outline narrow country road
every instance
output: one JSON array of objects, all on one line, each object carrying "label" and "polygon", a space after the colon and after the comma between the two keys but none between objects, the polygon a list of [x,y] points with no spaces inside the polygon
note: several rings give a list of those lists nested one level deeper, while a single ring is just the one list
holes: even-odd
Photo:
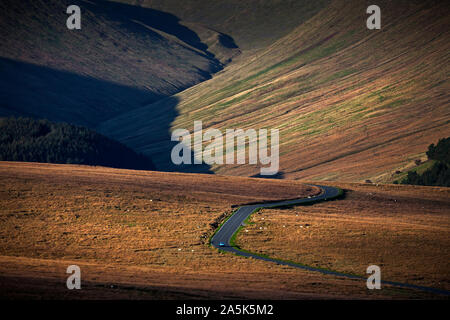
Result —
[{"label": "narrow country road", "polygon": [[[253,258],[265,261],[293,267],[310,271],[319,272],[323,274],[367,281],[367,277],[343,273],[335,271],[308,266],[293,262],[262,256],[246,251],[241,250],[230,243],[233,236],[239,229],[248,216],[252,214],[257,208],[265,208],[286,206],[310,203],[320,200],[326,200],[336,198],[340,193],[340,189],[334,187],[315,185],[323,190],[319,195],[307,198],[283,201],[242,206],[238,208],[235,212],[220,228],[211,239],[211,245],[222,251],[233,253],[240,256]],[[442,289],[414,285],[405,283],[386,281],[380,283],[394,286],[431,292],[437,294],[450,295],[450,292]]]}]

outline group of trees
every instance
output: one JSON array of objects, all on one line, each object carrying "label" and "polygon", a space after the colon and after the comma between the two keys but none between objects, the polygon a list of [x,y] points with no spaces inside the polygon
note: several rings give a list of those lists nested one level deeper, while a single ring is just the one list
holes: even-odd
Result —
[{"label": "group of trees", "polygon": [[149,170],[154,169],[154,165],[149,158],[135,152],[121,143],[117,142],[84,127],[71,125],[66,123],[54,123],[47,120],[37,120],[26,118],[9,118],[0,118],[0,161],[20,161],[96,165],[121,168]]},{"label": "group of trees", "polygon": [[421,174],[413,171],[408,172],[407,177],[400,183],[405,184],[423,185],[432,186],[443,186],[450,187],[450,137],[439,140],[438,145],[431,144],[428,149],[427,153],[428,159],[435,161],[432,167],[426,171]]}]

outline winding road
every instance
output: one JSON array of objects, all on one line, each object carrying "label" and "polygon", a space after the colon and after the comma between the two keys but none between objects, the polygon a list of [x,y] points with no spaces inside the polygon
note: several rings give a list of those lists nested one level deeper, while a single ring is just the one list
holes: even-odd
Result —
[{"label": "winding road", "polygon": [[[233,236],[239,229],[247,218],[256,210],[260,208],[264,208],[279,207],[310,203],[322,200],[334,199],[340,195],[340,189],[334,187],[315,185],[323,191],[318,195],[311,197],[284,201],[258,204],[248,205],[239,207],[234,213],[220,228],[211,239],[211,245],[216,248],[222,251],[233,253],[240,256],[252,258],[306,270],[310,271],[319,272],[323,274],[367,281],[367,277],[344,273],[331,270],[308,266],[302,264],[263,256],[247,251],[242,250],[232,245],[231,240]],[[450,295],[450,291],[435,288],[420,286],[404,283],[381,280],[382,284],[430,292],[437,294]]]}]

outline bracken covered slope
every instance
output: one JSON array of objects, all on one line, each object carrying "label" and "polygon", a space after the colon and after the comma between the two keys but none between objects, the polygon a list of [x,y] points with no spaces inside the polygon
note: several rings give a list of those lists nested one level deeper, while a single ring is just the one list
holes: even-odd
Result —
[{"label": "bracken covered slope", "polygon": [[[417,158],[425,158],[424,151],[429,144],[450,133],[450,113],[448,76],[449,72],[449,23],[450,5],[439,1],[378,1],[382,11],[382,30],[370,30],[366,29],[366,8],[371,3],[363,1],[333,1],[308,21],[302,21],[297,28],[265,49],[248,58],[235,61],[212,79],[188,89],[172,97],[170,101],[144,107],[101,124],[101,131],[160,160],[156,165],[163,169],[171,164],[162,156],[167,153],[166,146],[154,141],[158,129],[145,123],[146,119],[163,109],[175,104],[178,115],[171,125],[172,129],[185,128],[192,131],[194,120],[203,120],[204,128],[280,128],[280,163],[282,176],[289,178],[354,181],[392,181],[393,172],[409,169]],[[253,166],[213,166],[212,170],[219,173],[237,175],[255,175],[260,170]]]}]

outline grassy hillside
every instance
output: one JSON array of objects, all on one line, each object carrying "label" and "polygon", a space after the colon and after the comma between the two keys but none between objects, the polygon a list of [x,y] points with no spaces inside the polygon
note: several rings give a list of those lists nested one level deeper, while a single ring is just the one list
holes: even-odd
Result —
[{"label": "grassy hillside", "polygon": [[123,145],[88,129],[63,123],[52,123],[46,120],[37,120],[21,118],[0,118],[0,161],[14,161],[60,163],[95,165],[122,168],[150,170],[154,168],[150,159],[144,156],[136,154],[134,151]]},{"label": "grassy hillside", "polygon": [[[180,24],[177,17],[160,11],[107,1],[97,0],[90,1],[30,0],[20,1],[4,0],[0,4],[0,115],[24,115],[92,126],[111,117],[152,102],[210,78],[211,73],[221,70],[222,66],[194,31]],[[81,9],[81,30],[68,30],[66,26],[68,4],[78,4]]]},{"label": "grassy hillside", "polygon": [[[203,120],[204,127],[227,128],[280,128],[280,167],[285,177],[326,180],[339,179],[346,181],[392,181],[392,175],[395,171],[407,169],[416,160],[426,158],[424,152],[427,146],[450,132],[450,117],[448,81],[450,48],[448,27],[449,5],[438,1],[381,1],[377,4],[382,8],[382,31],[371,31],[366,28],[366,8],[371,3],[363,1],[332,1],[329,5],[286,36],[249,58],[232,63],[211,80],[195,86],[173,97],[178,115],[172,123],[172,129],[181,128],[192,130],[194,120]],[[155,106],[151,105],[103,123],[100,127],[102,131],[149,155],[160,153],[163,148],[152,141],[153,129],[145,125],[145,119],[152,115]],[[248,166],[216,166],[211,169],[219,173],[238,175],[255,175],[259,168]]]}]

